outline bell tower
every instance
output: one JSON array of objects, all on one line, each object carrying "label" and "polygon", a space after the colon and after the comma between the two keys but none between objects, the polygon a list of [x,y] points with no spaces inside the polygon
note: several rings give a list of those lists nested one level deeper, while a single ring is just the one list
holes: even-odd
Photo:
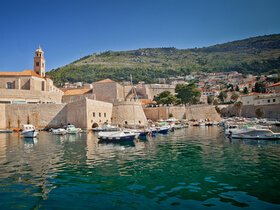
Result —
[{"label": "bell tower", "polygon": [[44,53],[41,48],[39,44],[39,46],[38,48],[35,52],[34,63],[34,72],[35,72],[42,77],[45,77],[45,64]]}]

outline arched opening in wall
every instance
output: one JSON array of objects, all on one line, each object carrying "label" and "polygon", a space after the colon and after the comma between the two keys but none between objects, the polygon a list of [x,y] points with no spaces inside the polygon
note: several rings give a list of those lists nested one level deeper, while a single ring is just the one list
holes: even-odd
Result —
[{"label": "arched opening in wall", "polygon": [[125,124],[128,124],[127,120],[126,122],[125,120]]},{"label": "arched opening in wall", "polygon": [[99,127],[97,123],[93,123],[92,128],[95,128]]}]

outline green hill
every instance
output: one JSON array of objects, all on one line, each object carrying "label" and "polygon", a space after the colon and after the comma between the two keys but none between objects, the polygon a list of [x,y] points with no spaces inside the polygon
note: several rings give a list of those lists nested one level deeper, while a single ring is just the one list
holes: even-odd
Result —
[{"label": "green hill", "polygon": [[204,48],[184,49],[177,49],[173,47],[169,48],[148,48],[129,51],[124,51],[116,52],[110,51],[86,56],[83,58],[63,67],[49,71],[47,75],[51,77],[55,83],[76,82],[81,81],[89,83],[108,78],[118,82],[130,79],[128,75],[133,74],[134,82],[145,80],[146,84],[154,82],[156,78],[163,77],[167,78],[171,76],[185,75],[194,71],[215,72],[237,71],[244,74],[252,73],[253,74],[267,74],[279,72],[280,66],[280,34],[272,35],[262,36],[235,41]]}]

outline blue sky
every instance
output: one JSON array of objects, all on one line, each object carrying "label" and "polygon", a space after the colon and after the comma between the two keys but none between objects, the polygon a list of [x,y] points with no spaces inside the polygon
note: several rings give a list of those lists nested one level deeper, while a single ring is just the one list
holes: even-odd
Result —
[{"label": "blue sky", "polygon": [[132,50],[142,48],[165,47],[175,47],[179,49],[184,49],[197,47],[199,48],[252,37],[280,33],[280,0],[97,0],[0,0],[0,25],[1,29],[0,38],[1,47],[0,54],[0,72],[20,72],[26,69],[33,69],[33,59],[35,51],[40,44],[45,54],[47,71],[66,65],[80,58],[80,51],[82,56],[110,50],[117,51]]}]

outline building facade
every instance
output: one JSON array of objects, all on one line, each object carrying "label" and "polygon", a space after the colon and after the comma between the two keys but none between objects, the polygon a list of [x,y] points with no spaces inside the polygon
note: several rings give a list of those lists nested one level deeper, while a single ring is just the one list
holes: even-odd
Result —
[{"label": "building facade", "polygon": [[40,46],[35,52],[34,63],[34,71],[30,70],[25,70],[22,72],[0,72],[0,103],[61,103],[62,97],[64,93],[53,84],[53,80],[45,76],[45,63],[44,54]]}]

